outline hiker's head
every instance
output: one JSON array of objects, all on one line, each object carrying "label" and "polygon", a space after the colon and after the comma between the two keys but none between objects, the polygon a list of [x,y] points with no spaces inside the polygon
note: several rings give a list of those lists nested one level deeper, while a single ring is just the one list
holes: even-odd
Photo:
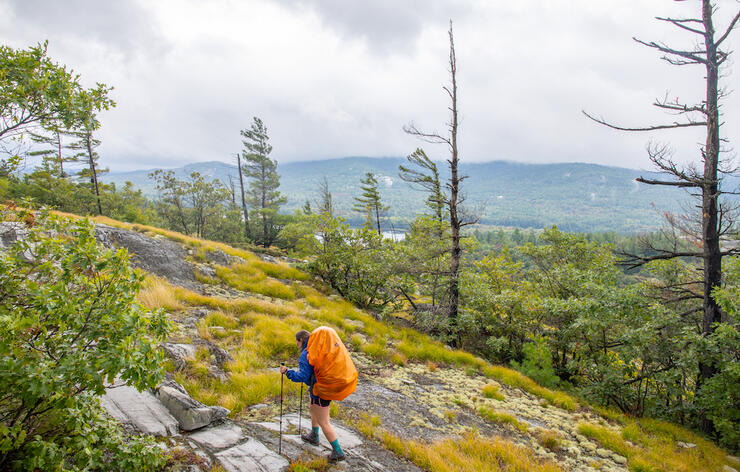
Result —
[{"label": "hiker's head", "polygon": [[299,349],[303,347],[304,344],[308,339],[310,335],[309,331],[303,330],[299,330],[295,335],[296,343],[299,348]]}]

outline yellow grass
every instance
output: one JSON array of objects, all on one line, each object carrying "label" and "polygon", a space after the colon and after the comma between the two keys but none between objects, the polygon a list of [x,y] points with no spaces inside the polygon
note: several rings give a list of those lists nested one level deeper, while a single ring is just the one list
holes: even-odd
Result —
[{"label": "yellow grass", "polygon": [[482,387],[482,392],[485,397],[491,399],[502,401],[505,399],[504,395],[500,391],[500,387],[495,384],[488,384]]},{"label": "yellow grass", "polygon": [[262,294],[267,296],[289,300],[293,300],[296,296],[292,287],[288,286],[277,280],[269,278],[252,264],[236,264],[231,267],[216,266],[216,276],[228,285],[242,291]]},{"label": "yellow grass", "polygon": [[409,460],[426,471],[439,472],[478,472],[482,471],[519,472],[562,472],[561,468],[555,463],[537,458],[532,450],[526,447],[517,445],[507,440],[497,437],[488,438],[473,432],[468,432],[459,437],[430,442],[425,441],[407,440],[380,428],[380,420],[363,413],[356,417],[341,414],[342,418],[357,429],[366,437],[377,440],[387,449]]},{"label": "yellow grass", "polygon": [[558,432],[551,430],[539,429],[535,432],[535,436],[538,442],[544,447],[550,450],[555,451],[559,450],[561,446],[562,439]]},{"label": "yellow grass", "polygon": [[395,352],[391,354],[390,361],[394,364],[400,366],[406,366],[408,362],[408,360],[404,354],[397,352]]},{"label": "yellow grass", "polygon": [[527,432],[527,424],[519,421],[514,415],[484,407],[480,407],[477,411],[480,416],[491,422],[499,424],[508,424],[522,432]]},{"label": "yellow grass", "polygon": [[329,465],[327,459],[324,457],[318,457],[302,456],[290,463],[287,472],[323,472],[329,470]]},{"label": "yellow grass", "polygon": [[267,275],[277,279],[302,280],[308,280],[310,277],[305,273],[295,268],[283,263],[270,263],[262,261],[256,261],[253,265]]},{"label": "yellow grass", "polygon": [[151,275],[146,277],[142,288],[137,297],[138,301],[146,308],[151,310],[159,308],[169,311],[178,311],[186,308],[181,302],[176,295],[173,287],[163,279]]},{"label": "yellow grass", "polygon": [[573,411],[577,409],[579,405],[576,399],[565,393],[548,389],[539,385],[533,380],[514,370],[501,366],[486,365],[483,369],[483,373],[489,378],[493,378],[510,386],[520,388],[532,394],[542,398],[554,405],[569,411]]},{"label": "yellow grass", "polygon": [[[602,426],[589,423],[579,423],[577,429],[579,433],[596,441],[603,447],[611,450],[627,458],[630,470],[637,472],[706,472],[722,470],[725,458],[725,453],[708,441],[676,425],[657,420],[647,419],[627,420],[627,425],[619,432]],[[691,449],[677,447],[676,440],[694,443],[698,447]]]}]

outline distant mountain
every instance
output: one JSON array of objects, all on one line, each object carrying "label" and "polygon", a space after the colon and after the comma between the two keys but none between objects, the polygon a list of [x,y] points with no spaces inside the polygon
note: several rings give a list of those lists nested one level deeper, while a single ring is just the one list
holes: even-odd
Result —
[{"label": "distant mountain", "polygon": [[[635,182],[637,176],[651,174],[637,170],[582,163],[526,164],[503,161],[482,163],[461,163],[461,172],[469,177],[462,184],[468,209],[480,215],[480,224],[538,228],[553,225],[567,231],[605,231],[632,232],[656,229],[662,224],[663,211],[681,211],[680,202],[687,200],[687,193],[673,188],[649,186]],[[289,198],[284,211],[291,212],[300,208],[307,199],[313,203],[317,196],[318,182],[326,175],[338,214],[359,225],[364,217],[352,211],[353,197],[360,194],[360,181],[367,171],[379,175],[382,199],[391,206],[388,223],[398,229],[406,226],[416,213],[425,212],[424,201],[426,195],[398,178],[398,167],[405,159],[387,158],[347,157],[338,159],[287,163],[277,166],[281,177],[281,192]],[[195,171],[228,184],[230,175],[238,183],[237,166],[219,162],[204,162],[173,169],[179,177],[184,177]],[[109,173],[101,178],[118,186],[129,180],[149,197],[156,198],[154,183],[147,177],[151,169],[131,172]],[[447,163],[438,163],[444,177]]]}]

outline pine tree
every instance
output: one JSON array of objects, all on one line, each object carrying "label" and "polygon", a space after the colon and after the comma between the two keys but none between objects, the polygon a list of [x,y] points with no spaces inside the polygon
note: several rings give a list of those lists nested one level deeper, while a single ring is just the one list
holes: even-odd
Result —
[{"label": "pine tree", "polygon": [[408,163],[415,166],[420,169],[399,165],[399,175],[402,180],[417,185],[429,193],[429,195],[425,203],[432,212],[433,218],[439,223],[441,228],[444,223],[444,210],[447,199],[442,190],[437,166],[426,154],[423,149],[419,148],[407,157]]},{"label": "pine tree", "polygon": [[97,211],[98,215],[102,215],[102,207],[100,197],[100,190],[98,180],[98,176],[109,171],[106,169],[101,169],[98,164],[99,156],[96,149],[102,142],[95,138],[93,132],[99,127],[98,123],[93,117],[83,125],[78,130],[70,132],[70,135],[77,139],[69,145],[69,149],[77,151],[74,155],[75,160],[85,161],[88,167],[77,174],[81,178],[89,178],[91,189],[95,194],[97,206]]},{"label": "pine tree", "polygon": [[368,215],[368,223],[374,219],[378,234],[382,235],[380,220],[381,215],[384,215],[390,207],[382,204],[381,198],[378,189],[378,184],[377,180],[373,174],[368,172],[365,178],[361,181],[362,197],[355,197],[356,204],[354,206],[354,210]]},{"label": "pine tree", "polygon": [[333,206],[332,195],[329,189],[328,179],[325,175],[319,183],[319,199],[315,202],[318,209],[318,214],[324,214],[330,217],[334,216],[334,211]]},{"label": "pine tree", "polygon": [[41,134],[33,132],[29,132],[30,137],[32,142],[42,147],[28,154],[32,156],[39,156],[43,159],[43,164],[51,172],[63,179],[68,176],[64,169],[64,163],[77,162],[77,157],[65,155],[64,150],[66,147],[63,143],[63,137],[66,133],[54,125],[47,129],[48,134]]},{"label": "pine tree", "polygon": [[252,180],[249,184],[249,205],[257,211],[262,222],[262,229],[261,242],[264,247],[268,247],[276,240],[278,229],[275,224],[275,217],[281,205],[287,202],[287,198],[281,195],[278,189],[280,184],[277,169],[277,162],[269,157],[272,150],[266,128],[261,119],[254,117],[250,129],[241,131],[244,149],[241,154],[244,160],[243,169],[243,175]]}]

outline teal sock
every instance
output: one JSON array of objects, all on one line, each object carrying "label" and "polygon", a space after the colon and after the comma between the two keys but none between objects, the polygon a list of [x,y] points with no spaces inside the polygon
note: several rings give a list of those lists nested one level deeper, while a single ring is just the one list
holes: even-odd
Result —
[{"label": "teal sock", "polygon": [[335,439],[335,440],[331,442],[331,444],[333,448],[338,454],[343,455],[345,455],[344,454],[340,446],[339,447],[338,439]]},{"label": "teal sock", "polygon": [[316,436],[317,438],[319,435],[319,427],[312,427],[312,434]]}]

